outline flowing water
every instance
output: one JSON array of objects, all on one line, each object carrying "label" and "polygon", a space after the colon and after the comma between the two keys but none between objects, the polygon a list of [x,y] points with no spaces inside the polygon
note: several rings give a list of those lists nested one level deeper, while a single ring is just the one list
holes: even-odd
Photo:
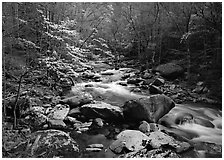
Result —
[{"label": "flowing water", "polygon": [[[197,143],[204,142],[213,143],[218,145],[222,145],[222,111],[217,106],[201,104],[190,103],[188,104],[178,104],[166,115],[158,122],[166,127],[168,131],[185,138],[188,141],[192,143]],[[100,82],[93,82],[81,83],[77,84],[74,88],[74,92],[79,91],[87,91],[91,93],[94,97],[94,99],[103,101],[111,104],[116,105],[121,107],[127,100],[136,99],[147,96],[147,95],[143,93],[139,94],[131,92],[129,88],[134,86],[122,86],[118,84],[120,76],[120,71],[117,79],[116,75],[113,76],[113,82],[106,81]],[[82,142],[82,144],[87,144],[82,147],[97,142],[104,144],[104,150],[99,153],[90,154],[82,154],[86,157],[115,157],[115,155],[109,151],[108,146],[114,141],[105,137],[105,133],[108,129],[101,129],[105,131],[90,135],[87,133],[80,135],[79,138]],[[190,156],[195,157],[210,157],[205,155],[203,149],[196,150],[197,154]],[[216,155],[219,157],[222,155]],[[109,79],[107,75],[107,79]]]}]

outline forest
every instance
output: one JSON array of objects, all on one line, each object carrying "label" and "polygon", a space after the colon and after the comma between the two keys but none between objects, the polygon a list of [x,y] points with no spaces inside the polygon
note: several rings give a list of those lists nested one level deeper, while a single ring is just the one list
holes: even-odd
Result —
[{"label": "forest", "polygon": [[2,158],[134,158],[222,158],[222,2],[217,2],[2,2]]}]

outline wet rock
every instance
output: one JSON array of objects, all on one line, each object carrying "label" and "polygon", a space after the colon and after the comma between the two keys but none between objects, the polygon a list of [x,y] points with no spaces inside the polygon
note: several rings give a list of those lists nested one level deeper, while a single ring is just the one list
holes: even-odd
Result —
[{"label": "wet rock", "polygon": [[162,128],[162,126],[156,123],[149,123],[150,127],[150,132],[160,131]]},{"label": "wet rock", "polygon": [[175,117],[176,119],[175,120],[175,124],[179,124],[192,123],[194,122],[194,118],[192,114],[183,112],[184,113],[180,113]]},{"label": "wet rock", "polygon": [[150,93],[153,94],[162,94],[163,92],[159,87],[152,85],[150,85],[149,88]]},{"label": "wet rock", "polygon": [[93,79],[100,79],[101,77],[101,75],[97,73],[95,73],[93,77]]},{"label": "wet rock", "polygon": [[206,153],[205,154],[212,156],[210,157],[215,157],[213,156],[217,157],[219,155],[221,158],[222,154],[222,145],[212,143],[206,142],[197,142],[193,144],[193,145],[196,150],[202,150]]},{"label": "wet rock", "polygon": [[165,147],[166,149],[167,145],[168,145],[174,148],[177,153],[180,153],[185,151],[191,148],[191,145],[189,143],[185,142],[181,142],[176,140],[172,137],[162,132],[158,131],[154,132],[151,132],[149,136],[150,141],[150,145],[154,148],[158,148]]},{"label": "wet rock", "polygon": [[50,128],[57,129],[65,129],[67,127],[65,123],[64,124],[63,120],[57,119],[52,119],[48,121],[49,125]]},{"label": "wet rock", "polygon": [[184,71],[184,69],[180,66],[174,63],[166,63],[168,64],[163,64],[156,67],[153,71],[154,72],[159,72],[161,75],[162,76],[166,78],[173,79],[174,79],[182,75],[183,75]]},{"label": "wet rock", "polygon": [[124,151],[137,151],[142,149],[146,147],[144,146],[147,145],[143,142],[147,142],[149,139],[150,138],[141,132],[136,130],[124,130],[126,131],[122,131],[117,137],[117,140],[112,143],[110,147],[111,150],[115,153],[122,153]]},{"label": "wet rock", "polygon": [[147,79],[149,79],[153,76],[149,73],[148,72],[144,73],[144,75],[142,77],[142,78]]},{"label": "wet rock", "polygon": [[130,77],[132,75],[129,73],[124,73],[126,74],[122,75],[122,79],[126,79]]},{"label": "wet rock", "polygon": [[79,121],[75,118],[68,116],[63,120],[66,122],[68,122],[72,124],[79,123],[81,121]]},{"label": "wet rock", "polygon": [[152,83],[152,85],[157,86],[159,86],[164,85],[165,81],[164,79],[160,78],[156,78]]},{"label": "wet rock", "polygon": [[129,78],[128,80],[127,78],[127,83],[130,84],[137,84],[143,81],[143,79],[139,78]]},{"label": "wet rock", "polygon": [[80,109],[81,113],[86,117],[90,119],[93,118],[100,118],[113,121],[120,121],[118,120],[122,119],[123,115],[122,111],[120,107],[111,105],[107,103],[99,101],[95,101],[95,103],[83,105]]},{"label": "wet rock", "polygon": [[82,73],[82,77],[88,79],[94,79],[95,74],[92,72],[86,71]]},{"label": "wet rock", "polygon": [[21,158],[35,157],[42,158],[65,157],[63,158],[73,157],[77,157],[79,151],[77,143],[66,133],[62,131],[56,130],[51,129],[51,130],[38,131],[33,133],[29,135],[27,135],[27,139],[19,144],[8,152],[13,153],[17,158],[19,154]]},{"label": "wet rock", "polygon": [[148,151],[147,149],[143,149],[141,150],[136,152],[132,152],[119,156],[119,158],[180,158],[181,156],[174,152],[175,151],[164,149],[155,149]]},{"label": "wet rock", "polygon": [[97,118],[95,119],[94,119],[92,124],[91,127],[96,128],[102,128],[104,124],[102,119],[101,118]]},{"label": "wet rock", "polygon": [[82,123],[83,122],[78,122],[73,125],[74,129],[81,132],[85,132],[85,131],[89,130],[89,129],[92,124],[92,122],[88,122]]},{"label": "wet rock", "polygon": [[92,84],[86,84],[85,87],[94,87],[94,85]]},{"label": "wet rock", "polygon": [[86,148],[86,151],[89,152],[99,152],[103,149],[99,148]]},{"label": "wet rock", "polygon": [[73,117],[77,117],[82,114],[79,108],[74,108],[70,110],[68,114],[69,116]]},{"label": "wet rock", "polygon": [[145,121],[150,122],[156,122],[162,117],[170,111],[175,105],[172,99],[164,95],[155,95],[144,98],[141,98],[137,100],[131,100],[126,102],[123,107],[124,118],[129,121],[137,122],[145,120]]},{"label": "wet rock", "polygon": [[142,121],[140,127],[139,125],[139,130],[144,133],[146,133],[150,132],[150,126],[148,122],[144,121]]},{"label": "wet rock", "polygon": [[118,84],[122,86],[127,86],[127,82],[119,82]]},{"label": "wet rock", "polygon": [[135,88],[130,91],[134,92],[141,92],[141,89],[139,88]]},{"label": "wet rock", "polygon": [[118,72],[114,70],[107,70],[102,72],[101,71],[101,75],[113,75]]},{"label": "wet rock", "polygon": [[91,103],[93,99],[92,95],[88,93],[87,93],[82,92],[74,96],[67,98],[64,99],[59,102],[62,104],[68,104],[72,110],[73,107],[74,108],[78,107],[85,104]]},{"label": "wet rock", "polygon": [[199,94],[203,92],[204,87],[202,86],[198,86],[191,92],[196,93],[198,93]]},{"label": "wet rock", "polygon": [[153,81],[153,79],[147,79],[143,81],[142,85],[150,85]]},{"label": "wet rock", "polygon": [[154,123],[149,123],[145,121],[143,121],[140,123],[139,130],[147,135],[151,134],[149,133],[151,132],[160,131],[162,127],[158,124]]},{"label": "wet rock", "polygon": [[86,147],[91,148],[98,148],[103,149],[104,148],[103,144],[91,144]]},{"label": "wet rock", "polygon": [[68,105],[65,105],[59,104],[57,105],[52,109],[48,115],[48,118],[51,119],[64,120],[65,118],[68,114],[70,109]]}]

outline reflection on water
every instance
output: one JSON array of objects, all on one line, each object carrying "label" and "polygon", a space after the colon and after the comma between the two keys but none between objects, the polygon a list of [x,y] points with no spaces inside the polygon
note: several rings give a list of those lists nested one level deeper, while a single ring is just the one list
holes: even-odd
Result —
[{"label": "reflection on water", "polygon": [[[109,128],[104,127],[94,132],[88,132],[80,134],[80,133],[75,132],[75,131],[70,134],[73,139],[78,143],[80,151],[80,157],[83,158],[110,158],[117,157],[117,155],[112,152],[109,148],[110,145],[114,140],[115,139],[107,138],[107,135],[111,132],[107,129]],[[88,145],[92,145],[90,144],[103,144],[104,148],[101,151],[97,152],[89,152],[85,150]]]}]

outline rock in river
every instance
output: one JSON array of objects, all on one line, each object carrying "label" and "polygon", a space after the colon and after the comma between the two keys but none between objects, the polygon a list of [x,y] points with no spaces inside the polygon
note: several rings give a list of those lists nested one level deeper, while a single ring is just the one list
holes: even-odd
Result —
[{"label": "rock in river", "polygon": [[115,153],[121,153],[126,150],[127,151],[138,151],[146,147],[148,140],[150,140],[148,136],[141,132],[136,130],[126,130],[124,131],[123,131],[117,136],[117,140],[112,143],[110,147],[111,150]]},{"label": "rock in river", "polygon": [[86,104],[91,103],[91,102],[93,99],[92,95],[88,93],[86,93],[82,92],[74,96],[67,98],[64,99],[59,102],[63,104],[67,104],[71,107],[69,108],[73,108]]},{"label": "rock in river", "polygon": [[165,149],[167,145],[168,145],[174,148],[177,153],[180,153],[189,149],[192,146],[189,143],[185,142],[181,142],[176,140],[172,137],[160,131],[155,131],[157,132],[151,132],[149,136],[150,141],[150,145],[154,148],[158,148],[165,147]]},{"label": "rock in river", "polygon": [[27,135],[27,140],[23,142],[20,143],[8,152],[14,153],[12,154],[15,155],[19,155],[24,158],[32,157],[41,158],[46,158],[61,157],[66,158],[73,157],[77,157],[79,151],[77,143],[66,133],[62,131],[52,129],[52,130],[37,131],[29,135]]},{"label": "rock in river", "polygon": [[121,108],[117,106],[114,106],[104,102],[99,101],[95,101],[95,103],[83,105],[80,109],[81,113],[86,117],[90,119],[93,118],[100,118],[108,120],[115,121],[115,122],[123,118],[123,114]]},{"label": "rock in river", "polygon": [[124,118],[129,121],[139,122],[144,120],[150,122],[156,122],[162,117],[170,111],[175,105],[172,99],[162,94],[160,95],[153,95],[148,97],[144,97],[137,100],[131,100],[126,102],[123,107]]}]

